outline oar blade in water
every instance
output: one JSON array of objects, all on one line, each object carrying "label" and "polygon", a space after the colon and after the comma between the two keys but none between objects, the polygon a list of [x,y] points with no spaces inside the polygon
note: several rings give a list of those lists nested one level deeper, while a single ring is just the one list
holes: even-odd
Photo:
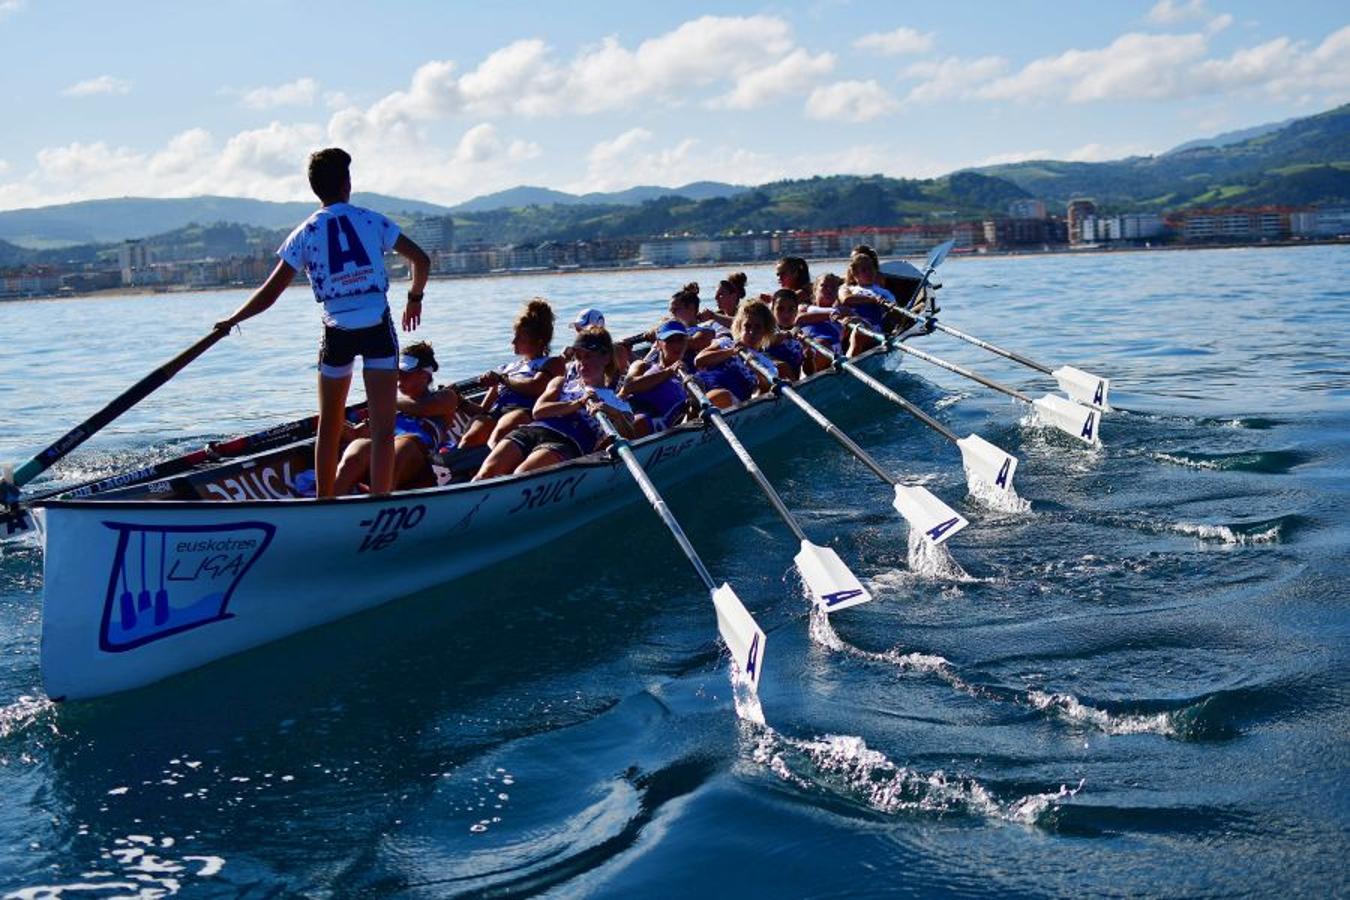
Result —
[{"label": "oar blade in water", "polygon": [[955,511],[925,488],[919,486],[897,485],[893,504],[896,509],[909,523],[913,529],[935,544],[941,544],[968,525],[968,520]]},{"label": "oar blade in water", "polygon": [[1071,399],[1102,411],[1108,411],[1109,380],[1068,365],[1056,369],[1051,373],[1061,388]]},{"label": "oar blade in water", "polygon": [[803,540],[798,554],[794,557],[794,561],[816,605],[826,612],[830,613],[868,602],[873,598],[847,567],[833,549],[819,546]]},{"label": "oar blade in water", "polygon": [[1055,395],[1046,395],[1033,401],[1035,409],[1043,421],[1080,440],[1089,445],[1096,446],[1100,444],[1098,429],[1098,411]]},{"label": "oar blade in water", "polygon": [[728,584],[724,583],[711,593],[716,612],[719,632],[730,651],[738,673],[753,690],[757,690],[762,668],[766,637],[743,604]]},{"label": "oar blade in water", "polygon": [[1013,479],[1018,463],[1017,458],[978,435],[973,434],[957,440],[957,445],[962,455],[963,465],[967,473],[968,481],[978,481],[993,488],[1010,492],[1013,488]]}]

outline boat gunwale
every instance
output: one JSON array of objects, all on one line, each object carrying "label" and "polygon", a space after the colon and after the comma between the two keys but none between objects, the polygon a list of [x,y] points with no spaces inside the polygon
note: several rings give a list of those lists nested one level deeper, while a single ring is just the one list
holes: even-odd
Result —
[{"label": "boat gunwale", "polygon": [[[204,509],[274,509],[283,505],[304,504],[307,509],[317,505],[386,503],[400,499],[459,494],[517,484],[571,469],[614,467],[619,462],[610,449],[596,452],[527,473],[512,473],[481,481],[471,481],[402,490],[383,495],[352,495],[328,498],[296,497],[233,500],[209,499],[103,499],[107,495],[65,499],[58,496],[32,503],[32,508],[77,509],[153,509],[165,512]],[[671,428],[629,442],[629,446],[636,450],[681,434],[707,431],[709,425],[702,418],[692,418]],[[779,399],[777,391],[771,390],[723,412],[725,418],[734,419],[742,412]],[[794,388],[801,388],[827,377],[846,374],[834,365],[830,365],[789,385]],[[872,357],[888,355],[890,347],[879,345],[845,361],[844,365],[853,365]],[[214,468],[234,467],[285,448],[274,448],[252,456],[223,462]],[[151,484],[169,479],[155,479],[142,484]],[[312,437],[296,443],[309,443]],[[214,471],[209,467],[199,472]]]}]

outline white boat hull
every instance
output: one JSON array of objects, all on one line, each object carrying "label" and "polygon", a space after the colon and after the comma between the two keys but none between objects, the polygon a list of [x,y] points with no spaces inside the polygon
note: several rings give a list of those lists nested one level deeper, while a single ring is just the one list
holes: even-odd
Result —
[{"label": "white boat hull", "polygon": [[[53,500],[45,507],[45,578],[41,660],[44,688],[53,699],[87,698],[127,690],[432,587],[541,546],[642,497],[619,461],[597,457],[524,476],[401,493],[385,499],[214,501]],[[634,444],[636,454],[659,488],[672,485],[732,458],[723,440],[698,422]],[[762,444],[790,429],[816,427],[784,400],[764,397],[726,415],[745,445]],[[827,412],[845,396],[863,396],[851,379],[829,373],[804,382],[801,390]],[[263,484],[277,473],[255,472]]]}]

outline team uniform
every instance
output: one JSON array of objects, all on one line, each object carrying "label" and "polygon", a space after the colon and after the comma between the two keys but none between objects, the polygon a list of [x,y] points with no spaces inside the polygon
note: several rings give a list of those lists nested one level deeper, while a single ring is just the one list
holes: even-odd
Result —
[{"label": "team uniform", "polygon": [[[827,347],[835,353],[841,353],[843,329],[838,323],[830,321],[817,321],[819,322],[805,323],[797,326],[802,333]],[[808,306],[801,311],[808,314],[832,313],[836,307]]]},{"label": "team uniform", "polygon": [[[636,411],[645,415],[651,420],[653,433],[662,431],[679,422],[686,409],[686,397],[681,378],[676,374],[646,391],[631,394],[628,399]],[[654,346],[642,360],[648,369],[661,366],[660,349]]]},{"label": "team uniform", "polygon": [[[884,317],[889,308],[884,303],[895,304],[896,300],[893,294],[883,287],[877,286],[868,287],[848,286],[841,288],[841,294],[846,291],[846,296],[855,301],[845,307],[851,315],[861,319],[873,330],[882,330]],[[864,302],[858,303],[859,298]]]},{"label": "team uniform", "polygon": [[[758,385],[758,377],[748,363],[738,354],[734,354],[717,365],[699,370],[695,377],[705,391],[721,388],[731,393],[739,402],[743,402],[751,397]],[[723,350],[734,349],[736,341],[729,333],[715,339],[708,349]],[[773,368],[772,361],[765,361],[769,367]]]},{"label": "team uniform", "polygon": [[[536,399],[516,390],[503,383],[490,410],[496,416],[514,409],[532,409]],[[531,376],[539,373],[553,357],[541,356],[531,359],[517,359],[496,369],[506,378]]]},{"label": "team uniform", "polygon": [[[602,428],[590,413],[582,411],[556,417],[540,418],[511,432],[505,439],[515,444],[527,456],[540,447],[555,451],[567,460],[593,453],[605,435]],[[588,389],[578,374],[569,376],[564,383],[558,399],[564,402],[573,402],[583,397]],[[610,388],[589,388],[606,405],[630,414],[633,409]]]},{"label": "team uniform", "polygon": [[382,255],[391,250],[401,233],[398,225],[379,213],[343,202],[319,208],[293,231],[277,250],[277,256],[291,267],[308,275],[316,301],[322,304],[324,329],[319,359],[320,373],[326,377],[344,377],[351,373],[355,356],[361,356],[366,369],[395,370],[398,360],[398,340],[386,295],[390,284]]},{"label": "team uniform", "polygon": [[765,352],[768,357],[776,362],[786,363],[794,372],[800,374],[805,352],[803,344],[795,338],[789,337],[769,346]]}]

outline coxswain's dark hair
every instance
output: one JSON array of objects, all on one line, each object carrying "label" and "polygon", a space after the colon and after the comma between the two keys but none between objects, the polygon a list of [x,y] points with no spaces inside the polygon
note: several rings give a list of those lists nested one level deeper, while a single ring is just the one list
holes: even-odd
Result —
[{"label": "coxswain's dark hair", "polygon": [[401,354],[412,356],[418,360],[419,368],[426,368],[434,372],[439,369],[431,343],[426,341],[418,341],[401,349]]},{"label": "coxswain's dark hair", "polygon": [[748,278],[745,272],[741,271],[728,274],[719,284],[719,289],[726,289],[736,294],[738,300],[743,299],[746,295],[746,286]]},{"label": "coxswain's dark hair", "polygon": [[351,156],[345,151],[339,148],[327,148],[315,152],[310,155],[308,163],[308,179],[313,192],[325,203],[335,202],[342,199],[344,189],[350,177]]},{"label": "coxswain's dark hair", "polygon": [[690,282],[672,295],[668,308],[672,315],[679,309],[699,305],[700,301],[699,292],[700,288],[697,282]]},{"label": "coxswain's dark hair", "polygon": [[801,297],[797,291],[790,289],[778,289],[772,296],[773,303],[784,302],[789,302],[795,306],[801,305]]},{"label": "coxswain's dark hair", "polygon": [[798,290],[811,286],[811,279],[808,264],[804,258],[793,256],[785,256],[778,261],[776,268],[776,274],[786,275],[793,289]]},{"label": "coxswain's dark hair", "polygon": [[544,298],[536,297],[528,301],[515,321],[513,328],[542,343],[546,355],[553,338],[555,315],[549,303]]}]

